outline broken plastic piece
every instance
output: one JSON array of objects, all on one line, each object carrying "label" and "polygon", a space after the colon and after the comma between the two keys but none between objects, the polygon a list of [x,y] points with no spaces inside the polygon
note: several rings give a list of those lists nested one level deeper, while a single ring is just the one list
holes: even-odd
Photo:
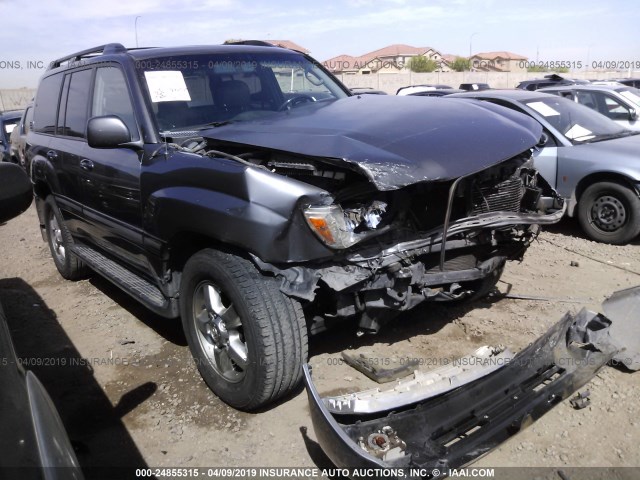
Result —
[{"label": "broken plastic piece", "polygon": [[419,363],[419,359],[411,359],[404,363],[398,367],[385,369],[374,364],[376,359],[367,357],[363,354],[359,354],[357,357],[343,351],[341,355],[347,364],[378,383],[387,383],[407,376],[411,374]]},{"label": "broken plastic piece", "polygon": [[[322,399],[328,410],[333,413],[373,413],[392,410],[413,403],[431,398],[481,378],[508,364],[514,357],[513,353],[503,346],[484,346],[467,356],[452,360],[442,359],[442,363],[451,363],[440,368],[425,372],[416,370],[412,379],[398,380],[395,386],[391,389],[383,390],[376,388],[334,397],[326,397]],[[343,356],[349,364],[351,357],[343,352]],[[355,367],[359,370],[371,377],[367,372]],[[388,370],[394,372],[399,369]]]},{"label": "broken plastic piece", "polygon": [[591,404],[590,395],[590,390],[586,390],[578,393],[575,397],[570,400],[570,403],[574,409],[583,409],[587,407]]}]

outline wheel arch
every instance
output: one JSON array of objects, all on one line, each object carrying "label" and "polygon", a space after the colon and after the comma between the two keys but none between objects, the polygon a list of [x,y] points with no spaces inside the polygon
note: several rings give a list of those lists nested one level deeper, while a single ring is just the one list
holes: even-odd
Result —
[{"label": "wheel arch", "polygon": [[231,244],[223,242],[209,235],[194,231],[180,231],[173,236],[168,243],[169,261],[169,265],[172,271],[181,273],[186,263],[192,256],[201,251],[208,248],[235,255],[244,258],[253,262],[250,255],[244,250]]},{"label": "wheel arch", "polygon": [[617,172],[593,172],[581,179],[578,183],[575,190],[575,197],[576,201],[573,206],[570,216],[575,216],[576,212],[576,206],[586,189],[590,187],[591,185],[602,182],[608,182],[617,183],[628,188],[640,197],[640,185],[628,176]]}]

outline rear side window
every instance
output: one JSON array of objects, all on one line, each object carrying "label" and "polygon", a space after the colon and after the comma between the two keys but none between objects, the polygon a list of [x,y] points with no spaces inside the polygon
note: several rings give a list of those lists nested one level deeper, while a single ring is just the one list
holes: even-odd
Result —
[{"label": "rear side window", "polygon": [[86,137],[86,130],[88,110],[88,100],[91,87],[92,69],[75,72],[71,75],[66,104],[66,111],[64,125],[61,134],[65,136],[84,138]]},{"label": "rear side window", "polygon": [[124,76],[120,69],[116,67],[102,67],[97,69],[93,98],[91,114],[92,117],[109,115],[116,115],[126,124],[131,134],[132,140],[135,141],[139,139],[139,135],[133,108],[126,81]]},{"label": "rear side window", "polygon": [[34,130],[40,133],[51,134],[55,134],[57,109],[63,77],[60,73],[44,78],[41,82],[37,93],[34,110]]}]

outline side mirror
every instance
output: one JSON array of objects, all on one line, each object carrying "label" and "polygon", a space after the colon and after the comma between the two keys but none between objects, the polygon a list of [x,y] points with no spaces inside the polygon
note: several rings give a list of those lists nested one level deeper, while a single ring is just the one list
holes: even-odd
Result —
[{"label": "side mirror", "polygon": [[634,108],[630,108],[629,111],[629,120],[632,121],[636,120],[638,118],[638,114],[636,110]]},{"label": "side mirror", "polygon": [[19,165],[4,162],[0,164],[0,223],[3,223],[17,216],[26,210],[30,205],[33,198],[32,185],[30,180],[25,171]]},{"label": "side mirror", "polygon": [[131,139],[131,135],[129,130],[125,123],[116,115],[107,115],[109,116],[94,117],[89,119],[87,127],[87,137],[88,145],[93,148],[124,148],[138,146]]},{"label": "side mirror", "polygon": [[548,135],[544,132],[541,135],[540,139],[536,146],[536,147],[541,148],[546,147],[544,146],[548,143],[549,139]]}]

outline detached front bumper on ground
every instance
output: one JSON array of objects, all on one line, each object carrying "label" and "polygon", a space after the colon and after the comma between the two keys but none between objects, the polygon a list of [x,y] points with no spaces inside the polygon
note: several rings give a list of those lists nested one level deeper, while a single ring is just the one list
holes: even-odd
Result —
[{"label": "detached front bumper on ground", "polygon": [[449,392],[419,402],[389,405],[385,412],[357,415],[332,414],[314,386],[309,365],[304,369],[313,425],[319,444],[337,467],[352,469],[406,468],[418,472],[456,468],[469,464],[534,422],[589,381],[601,368],[612,360],[632,370],[640,369],[640,333],[637,327],[640,316],[640,286],[615,293],[603,303],[604,315],[583,309],[575,316],[568,313],[544,335],[492,373],[466,384],[454,383]]}]

